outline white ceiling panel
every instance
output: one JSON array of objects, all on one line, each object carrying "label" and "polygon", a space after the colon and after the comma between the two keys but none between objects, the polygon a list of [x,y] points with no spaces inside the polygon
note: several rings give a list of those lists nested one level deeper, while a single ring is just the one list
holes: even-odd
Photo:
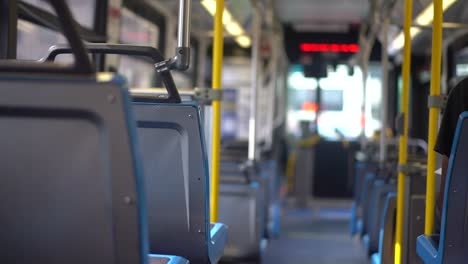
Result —
[{"label": "white ceiling panel", "polygon": [[354,23],[359,23],[367,14],[369,7],[369,0],[276,0],[276,8],[279,16],[282,20],[284,22],[295,24],[300,24],[309,23],[313,24],[322,23],[347,24]]}]

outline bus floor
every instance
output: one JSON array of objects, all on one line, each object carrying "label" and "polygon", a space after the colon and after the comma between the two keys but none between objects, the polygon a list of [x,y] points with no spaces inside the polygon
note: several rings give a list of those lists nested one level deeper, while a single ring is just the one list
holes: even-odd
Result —
[{"label": "bus floor", "polygon": [[360,241],[356,238],[352,238],[349,234],[350,206],[317,202],[306,208],[299,209],[288,206],[284,207],[281,222],[281,234],[278,239],[270,241],[265,250],[262,263],[267,264],[302,264],[306,263],[321,264],[336,264],[340,263],[355,264],[365,264],[369,263],[365,252]]}]

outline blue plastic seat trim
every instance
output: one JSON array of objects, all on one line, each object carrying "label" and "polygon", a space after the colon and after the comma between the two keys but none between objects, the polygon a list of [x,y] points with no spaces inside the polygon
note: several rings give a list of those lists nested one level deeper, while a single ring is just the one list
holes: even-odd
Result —
[{"label": "blue plastic seat trim", "polygon": [[435,242],[432,235],[431,236],[422,235],[417,238],[417,252],[420,258],[427,264],[434,264],[440,262],[438,257],[438,246]]},{"label": "blue plastic seat trim", "polygon": [[280,225],[281,227],[280,220],[281,207],[279,203],[275,203],[273,207],[273,211],[274,219],[272,229],[272,233],[274,237],[278,237],[280,232]]},{"label": "blue plastic seat trim", "polygon": [[213,223],[211,224],[210,237],[210,242],[211,242],[209,246],[209,256],[211,263],[216,263],[219,261],[223,254],[225,245],[227,240],[227,233],[228,227],[225,225],[221,223]]},{"label": "blue plastic seat trim", "polygon": [[126,80],[123,76],[118,75],[114,75],[112,82],[118,85],[121,89],[125,113],[127,120],[129,136],[131,144],[130,145],[133,159],[133,164],[135,164],[135,172],[134,172],[136,184],[139,213],[139,221],[140,225],[139,227],[142,241],[141,246],[141,250],[144,254],[148,254],[149,250],[149,232],[147,220],[147,210],[144,180],[143,169],[140,154],[137,148],[138,144],[138,138],[135,125],[136,121],[134,117],[131,98],[128,88]]},{"label": "blue plastic seat trim", "polygon": [[381,258],[380,253],[374,253],[371,257],[371,263],[374,264],[380,264],[381,262]]},{"label": "blue plastic seat trim", "polygon": [[[383,252],[383,248],[384,240],[383,242],[384,236],[383,232],[384,234],[385,222],[385,215],[382,219],[381,228],[380,227],[379,238],[379,255]],[[387,194],[387,196],[384,209],[383,212],[388,212],[388,208],[390,205],[390,200],[397,197],[397,193],[393,192]]]},{"label": "blue plastic seat trim", "polygon": [[357,214],[358,206],[356,201],[354,201],[352,205],[351,214],[351,219],[349,227],[351,236],[355,235],[357,230],[357,223],[358,219],[357,218]]},{"label": "blue plastic seat trim", "polygon": [[150,254],[149,257],[152,258],[162,258],[169,259],[169,261],[165,264],[189,264],[189,261],[181,257],[177,256],[168,255]]}]

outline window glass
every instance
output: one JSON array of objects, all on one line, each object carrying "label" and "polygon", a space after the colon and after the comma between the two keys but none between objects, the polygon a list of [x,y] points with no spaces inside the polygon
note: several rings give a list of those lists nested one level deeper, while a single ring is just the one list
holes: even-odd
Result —
[{"label": "window glass", "polygon": [[47,29],[47,28],[22,20],[18,20],[17,47],[17,58],[23,60],[37,60],[47,55],[48,49],[53,45],[59,43],[67,43],[66,39],[65,39],[61,33]]},{"label": "window glass", "polygon": [[[352,75],[348,75],[348,67],[345,65],[338,65],[336,70],[328,69],[328,77],[319,79],[313,78],[306,78],[300,65],[291,66],[288,78],[288,92],[287,125],[288,131],[291,136],[300,137],[303,133],[303,125],[308,124],[311,131],[315,130],[314,125],[317,124],[317,130],[320,135],[326,138],[333,139],[339,139],[338,131],[347,138],[352,139],[357,138],[360,134],[362,130],[362,121],[365,120],[365,130],[366,136],[371,136],[375,130],[380,129],[381,124],[379,107],[381,103],[381,96],[380,67],[370,65],[370,72],[367,84],[366,95],[366,107],[365,115],[362,116],[361,109],[363,97],[362,71],[356,66]],[[317,116],[317,87],[320,87],[321,105],[321,110],[319,116]]]},{"label": "window glass", "polygon": [[122,10],[121,22],[120,39],[121,43],[139,45],[156,46],[158,42],[159,36],[159,29],[156,25],[145,19],[137,15],[128,9],[124,8]]},{"label": "window glass", "polygon": [[456,73],[456,77],[461,77],[468,76],[468,48],[465,48],[456,53],[455,60],[456,65],[455,69]]},{"label": "window glass", "polygon": [[468,63],[461,63],[456,65],[456,76],[460,77],[464,76],[468,76]]},{"label": "window glass", "polygon": [[128,56],[121,56],[119,64],[119,73],[126,77],[130,88],[146,88],[154,86],[155,70],[152,64],[146,61],[141,58],[137,58]]},{"label": "window glass", "polygon": [[[45,56],[48,50],[51,46],[59,43],[61,44],[68,43],[61,33],[29,22],[24,20],[18,20],[17,47],[17,55],[18,59],[29,60],[37,60]],[[84,27],[93,28],[94,20],[95,6],[96,0],[66,0],[76,20]],[[55,13],[48,0],[21,0],[24,2],[28,3],[46,11]],[[57,59],[58,61],[65,62],[70,62],[72,57],[64,55]]]},{"label": "window glass", "polygon": [[[236,57],[226,57],[223,64],[224,73],[222,77],[222,85],[224,93],[222,107],[222,121],[221,128],[223,140],[230,139],[247,140],[249,136],[250,108],[251,88],[251,80],[250,67],[251,61],[249,57],[244,57],[238,56]],[[264,79],[266,80],[259,88],[257,92],[257,109],[256,120],[257,126],[256,137],[258,142],[262,142],[266,145],[270,144],[273,129],[275,86],[276,80],[270,77]]]},{"label": "window glass", "polygon": [[[157,26],[127,9],[123,7],[122,11],[120,37],[120,42],[125,44],[153,46],[157,46],[159,35],[159,29]],[[155,77],[155,70],[153,64],[141,58],[135,57],[122,56],[120,59],[119,68],[119,72],[123,74],[128,80],[129,86],[133,88],[147,88],[153,86]]]},{"label": "window glass", "polygon": [[[74,17],[82,26],[92,29],[94,24],[95,8],[96,0],[67,0],[68,5],[72,12]],[[48,0],[22,0],[22,1],[33,5],[37,7],[50,12],[55,13]]]},{"label": "window glass", "polygon": [[191,76],[185,73],[177,71],[171,71],[172,75],[177,88],[181,90],[189,90],[193,87],[191,77],[190,79]]},{"label": "window glass", "polygon": [[250,89],[251,85],[250,62],[250,58],[238,56],[240,57],[226,57],[223,62],[222,86],[226,93],[223,97],[222,109],[223,115],[223,121],[221,125],[222,137],[228,139],[235,138],[241,140],[248,139],[250,107]]}]

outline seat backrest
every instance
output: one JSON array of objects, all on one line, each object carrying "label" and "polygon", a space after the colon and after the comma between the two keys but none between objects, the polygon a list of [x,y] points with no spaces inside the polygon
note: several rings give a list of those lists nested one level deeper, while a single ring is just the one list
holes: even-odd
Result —
[{"label": "seat backrest", "polygon": [[461,263],[468,259],[468,212],[466,209],[467,205],[468,185],[468,163],[466,159],[468,156],[468,112],[463,112],[460,116],[454,138],[451,153],[447,174],[444,204],[443,209],[441,229],[441,236],[439,246],[439,251],[444,263]]},{"label": "seat backrest", "polygon": [[155,253],[183,256],[193,263],[208,263],[209,259],[208,248],[210,234],[209,215],[209,184],[208,163],[204,144],[199,107],[195,104],[189,103],[174,104],[154,103],[149,103],[150,99],[143,99],[137,96],[134,100],[134,110],[137,122],[139,142],[145,178],[149,222],[150,252]]},{"label": "seat backrest", "polygon": [[384,215],[382,219],[381,226],[379,237],[379,251],[381,255],[381,259],[389,262],[393,259],[394,255],[395,233],[395,227],[396,205],[396,201],[397,197],[396,193],[392,192],[387,195],[387,197],[384,209]]},{"label": "seat backrest", "polygon": [[139,209],[141,191],[136,189],[142,184],[138,170],[135,146],[133,139],[135,125],[130,114],[128,93],[123,87],[123,79],[99,83],[88,78],[56,76],[40,77],[26,75],[0,78],[0,183],[0,249],[0,264],[76,264],[91,263],[110,264],[147,263],[144,217]]}]

